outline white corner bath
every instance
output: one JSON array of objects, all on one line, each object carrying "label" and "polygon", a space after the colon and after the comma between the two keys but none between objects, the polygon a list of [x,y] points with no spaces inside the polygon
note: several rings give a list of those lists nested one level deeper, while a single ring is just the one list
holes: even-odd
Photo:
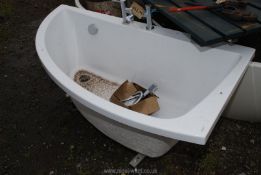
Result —
[{"label": "white corner bath", "polygon": [[[205,144],[228,101],[236,88],[254,54],[254,49],[236,45],[231,46],[226,44],[214,47],[199,47],[182,33],[161,28],[156,28],[152,31],[146,31],[144,24],[134,22],[128,25],[122,24],[122,19],[67,6],[61,5],[47,16],[38,29],[36,40],[36,48],[41,61],[48,74],[70,97],[83,116],[98,129],[109,137],[129,148],[150,157],[158,157],[165,153],[180,140],[198,144]],[[124,108],[114,104],[86,90],[73,81],[73,75],[79,69],[85,69],[114,82],[120,83],[126,80],[134,81],[146,87],[155,82],[158,86],[156,93],[159,97],[160,110],[151,116],[147,116]],[[91,35],[90,26],[95,26],[96,31]]]}]

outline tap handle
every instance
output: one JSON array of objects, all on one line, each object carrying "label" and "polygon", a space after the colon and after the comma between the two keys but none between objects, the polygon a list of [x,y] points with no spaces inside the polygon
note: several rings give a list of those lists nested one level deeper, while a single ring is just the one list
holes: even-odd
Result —
[{"label": "tap handle", "polygon": [[145,14],[144,15],[145,17],[151,15],[151,5],[150,4],[146,4],[145,7]]},{"label": "tap handle", "polygon": [[134,20],[134,16],[135,15],[131,14],[127,16],[126,17],[126,21],[129,23],[133,21]]},{"label": "tap handle", "polygon": [[151,5],[150,4],[146,4],[145,7],[146,11],[145,9],[145,14],[144,15],[146,18],[147,25],[146,28],[148,30],[152,30],[153,28],[152,20],[152,16]]}]

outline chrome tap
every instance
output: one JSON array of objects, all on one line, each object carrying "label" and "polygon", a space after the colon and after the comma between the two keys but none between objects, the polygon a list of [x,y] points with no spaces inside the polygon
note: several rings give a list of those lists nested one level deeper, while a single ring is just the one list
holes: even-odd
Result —
[{"label": "chrome tap", "polygon": [[152,5],[146,4],[145,7],[146,10],[144,16],[146,19],[146,25],[147,23],[146,28],[147,30],[151,30],[155,27],[152,25],[152,17],[151,13],[152,15],[151,6]]},{"label": "chrome tap", "polygon": [[[130,23],[130,22],[134,21],[134,16],[132,12],[132,9],[131,8],[127,8],[125,2],[127,1],[125,0],[111,0],[114,2],[118,2],[120,3],[122,15],[123,23],[126,24]],[[145,7],[145,11],[144,16],[146,19],[146,24],[147,22],[146,29],[148,30],[152,30],[154,27],[152,23],[152,16],[153,10],[151,10],[151,6],[150,4],[146,4]]]},{"label": "chrome tap", "polygon": [[115,2],[119,2],[121,7],[122,17],[124,25],[125,24],[127,24],[133,21],[134,20],[134,16],[132,12],[132,9],[131,8],[127,8],[125,2],[127,1],[125,0],[112,0]]}]

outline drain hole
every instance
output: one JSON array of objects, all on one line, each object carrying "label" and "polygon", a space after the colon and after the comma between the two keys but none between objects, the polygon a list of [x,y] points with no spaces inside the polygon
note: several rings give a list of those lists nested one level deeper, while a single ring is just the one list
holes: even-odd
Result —
[{"label": "drain hole", "polygon": [[82,83],[84,83],[90,80],[90,76],[86,75],[82,75],[79,77],[79,81]]}]

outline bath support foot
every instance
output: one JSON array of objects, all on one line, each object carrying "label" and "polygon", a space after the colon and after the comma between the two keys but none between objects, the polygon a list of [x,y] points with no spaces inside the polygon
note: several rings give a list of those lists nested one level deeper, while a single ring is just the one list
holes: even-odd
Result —
[{"label": "bath support foot", "polygon": [[133,167],[136,168],[138,165],[146,156],[142,154],[138,153],[130,162],[129,164]]}]

